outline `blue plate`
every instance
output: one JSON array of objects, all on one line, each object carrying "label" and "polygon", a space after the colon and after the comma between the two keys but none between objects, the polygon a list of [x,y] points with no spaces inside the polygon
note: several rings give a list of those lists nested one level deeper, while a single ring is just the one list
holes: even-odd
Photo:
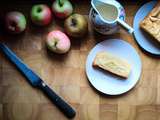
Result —
[{"label": "blue plate", "polygon": [[155,38],[153,38],[142,30],[140,29],[139,25],[140,21],[142,21],[147,14],[152,10],[155,5],[157,1],[152,1],[150,2],[149,2],[143,5],[137,12],[134,19],[134,26],[133,24],[134,30],[134,35],[136,40],[140,47],[144,49],[146,51],[152,54],[157,55],[159,56],[160,54],[160,44],[159,44],[153,40],[151,40]]}]

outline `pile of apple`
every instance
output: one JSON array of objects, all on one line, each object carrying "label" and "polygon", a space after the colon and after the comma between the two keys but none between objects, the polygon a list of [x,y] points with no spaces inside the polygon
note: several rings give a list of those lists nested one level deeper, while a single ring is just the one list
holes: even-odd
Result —
[{"label": "pile of apple", "polygon": [[[71,44],[70,40],[68,36],[75,37],[82,37],[87,33],[88,29],[88,25],[87,21],[83,15],[78,14],[74,13],[73,15],[73,7],[70,1],[68,0],[55,0],[52,5],[52,12],[51,10],[47,5],[43,4],[39,4],[35,5],[31,8],[30,15],[30,16],[32,23],[38,26],[45,26],[51,23],[52,19],[52,13],[60,20],[64,20],[64,27],[66,34],[63,32],[59,30],[54,30],[48,33],[47,37],[46,38],[46,44],[48,48],[49,49],[54,52],[60,54],[68,52],[70,48]],[[27,24],[26,18],[22,13],[17,11],[7,13],[5,19],[5,27],[8,32],[14,34],[18,34],[23,32],[24,31],[25,31]]]}]

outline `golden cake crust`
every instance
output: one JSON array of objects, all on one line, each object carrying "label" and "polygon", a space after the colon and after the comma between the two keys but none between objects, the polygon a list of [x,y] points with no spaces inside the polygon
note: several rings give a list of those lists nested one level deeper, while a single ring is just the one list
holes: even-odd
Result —
[{"label": "golden cake crust", "polygon": [[148,33],[153,37],[156,38],[154,39],[160,43],[160,1],[158,1],[158,2],[154,8],[152,10],[140,23],[140,28],[147,32]]},{"label": "golden cake crust", "polygon": [[110,53],[102,51],[102,52],[97,53],[95,58],[93,62],[93,66],[101,68],[111,73],[124,78],[128,78],[129,75],[131,70],[131,67],[126,60],[125,60],[113,55]]}]

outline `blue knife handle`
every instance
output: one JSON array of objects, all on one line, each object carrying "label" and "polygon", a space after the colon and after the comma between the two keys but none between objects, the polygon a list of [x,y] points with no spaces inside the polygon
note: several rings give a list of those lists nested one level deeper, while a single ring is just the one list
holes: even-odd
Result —
[{"label": "blue knife handle", "polygon": [[17,68],[21,71],[23,75],[25,75],[26,78],[30,80],[28,81],[32,84],[30,85],[36,86],[39,81],[40,83],[40,78],[37,76],[39,75],[37,75],[25,64],[24,63],[21,59],[17,57],[15,53],[14,53],[4,44],[0,43],[0,47],[1,51],[3,51],[4,54],[8,57],[11,62],[15,64]]},{"label": "blue knife handle", "polygon": [[60,110],[69,118],[73,118],[76,114],[75,110],[68,104],[60,97],[53,91],[52,90],[52,89],[47,86],[42,80],[40,84],[39,85],[39,86],[41,89],[47,96]]}]

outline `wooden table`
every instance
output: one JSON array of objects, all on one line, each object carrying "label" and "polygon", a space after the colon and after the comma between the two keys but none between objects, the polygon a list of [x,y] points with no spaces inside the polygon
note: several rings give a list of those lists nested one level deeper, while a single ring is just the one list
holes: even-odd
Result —
[{"label": "wooden table", "polygon": [[[21,35],[13,36],[1,31],[0,38],[4,42],[35,71],[43,78],[46,83],[69,103],[77,110],[77,114],[74,120],[160,120],[160,64],[159,59],[152,56],[142,51],[137,45],[133,37],[128,34],[123,30],[112,36],[104,36],[94,32],[91,26],[89,24],[89,33],[84,39],[72,39],[72,46],[70,52],[64,55],[56,55],[48,52],[44,43],[47,33],[54,29],[63,29],[63,21],[54,18],[52,24],[42,29],[34,26],[28,20],[28,26],[26,32]],[[138,52],[142,60],[143,68],[140,80],[134,89],[124,95],[112,97],[110,96],[104,95],[96,91],[89,83],[85,74],[85,63],[87,55],[93,46],[107,38],[120,38],[130,43]],[[25,79],[9,61],[5,57],[1,52],[0,54],[0,120],[66,120],[67,118],[37,89],[31,87]],[[18,3],[12,3],[12,5],[1,4],[1,15],[10,10],[20,10],[29,18],[29,11],[32,3],[19,1]],[[142,2],[132,2],[128,0],[122,3],[125,7],[127,16],[126,20],[131,26],[132,24],[134,15],[138,9],[142,4]],[[90,7],[89,1],[83,0],[84,1],[77,0],[77,4],[75,4],[75,12],[83,14],[87,17]]]}]

